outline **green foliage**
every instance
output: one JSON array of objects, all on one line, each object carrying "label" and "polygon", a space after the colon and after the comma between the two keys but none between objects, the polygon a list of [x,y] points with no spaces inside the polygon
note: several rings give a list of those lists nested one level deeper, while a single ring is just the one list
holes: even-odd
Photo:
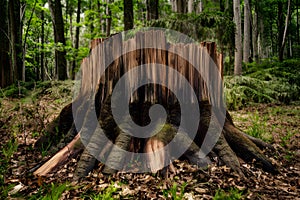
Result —
[{"label": "green foliage", "polygon": [[8,197],[8,193],[14,186],[14,184],[5,185],[5,183],[4,178],[7,173],[7,171],[9,168],[9,162],[11,157],[16,151],[18,147],[18,144],[16,139],[14,138],[12,138],[5,144],[2,146],[1,144],[0,163],[1,163],[0,168],[0,189],[1,193],[0,194],[0,199],[5,199]]},{"label": "green foliage", "polygon": [[186,183],[182,184],[182,186],[180,188],[180,192],[177,192],[178,190],[179,189],[177,184],[175,182],[172,187],[168,190],[164,190],[163,193],[164,197],[168,198],[171,197],[171,199],[175,200],[179,200],[183,199],[184,195],[185,188],[187,185]]},{"label": "green foliage", "polygon": [[272,139],[272,134],[268,134],[266,129],[267,125],[267,118],[265,117],[260,117],[258,113],[259,112],[254,112],[256,113],[252,113],[250,117],[250,121],[252,122],[252,125],[247,129],[245,131],[247,134],[253,136],[253,137],[261,139],[267,142],[270,142]]},{"label": "green foliage", "polygon": [[7,144],[6,144],[2,150],[2,154],[4,155],[5,159],[10,159],[10,158],[17,149],[18,147],[18,143],[16,139],[13,139],[9,140]]},{"label": "green foliage", "polygon": [[214,197],[213,196],[213,200],[238,200],[243,198],[243,191],[241,191],[236,188],[232,188],[227,192],[225,191],[220,189],[218,190],[217,191]]},{"label": "green foliage", "polygon": [[265,82],[258,79],[253,78],[246,76],[225,76],[224,79],[224,85],[226,98],[226,102],[228,109],[232,110],[234,109],[238,109],[252,102],[259,103],[268,103],[273,102],[276,100],[269,95],[268,94],[273,91],[268,90],[268,84]]},{"label": "green foliage", "polygon": [[88,195],[83,195],[83,197],[84,199],[89,198],[87,199],[102,200],[112,200],[117,199],[114,196],[118,190],[117,186],[116,188],[113,182],[111,182],[111,184],[102,191],[99,193],[95,194],[93,190],[93,193]]},{"label": "green foliage", "polygon": [[229,109],[238,109],[252,102],[257,103],[264,103],[277,102],[290,103],[288,102],[299,100],[300,94],[300,60],[287,60],[281,63],[266,61],[261,64],[253,63],[245,66],[244,72],[244,76],[224,76],[224,85],[226,97],[227,105]]},{"label": "green foliage", "polygon": [[57,184],[51,183],[51,187],[48,191],[48,193],[41,199],[44,200],[59,200],[59,199],[64,191],[69,190],[70,188],[66,183],[62,184]]}]

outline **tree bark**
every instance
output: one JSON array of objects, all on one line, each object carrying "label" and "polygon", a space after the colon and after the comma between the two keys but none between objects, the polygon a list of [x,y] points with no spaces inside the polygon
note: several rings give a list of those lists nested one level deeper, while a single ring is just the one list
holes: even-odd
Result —
[{"label": "tree bark", "polygon": [[244,39],[243,60],[246,64],[247,63],[249,62],[250,52],[250,7],[249,0],[244,0]]},{"label": "tree bark", "polygon": [[179,13],[187,13],[187,4],[185,0],[176,0],[176,5],[178,14]]},{"label": "tree bark", "polygon": [[74,59],[72,65],[72,80],[76,79],[75,78],[75,71],[77,63],[77,59],[79,46],[80,27],[78,25],[80,22],[81,6],[81,0],[78,0],[77,3],[77,11],[76,22],[77,24],[75,32],[75,54]]},{"label": "tree bark", "polygon": [[277,27],[278,31],[277,42],[277,46],[278,58],[280,61],[281,53],[281,48],[284,31],[283,16],[283,5],[282,1],[278,1],[277,6],[278,10],[277,17]]},{"label": "tree bark", "polygon": [[8,28],[9,30],[8,23],[8,5],[6,0],[4,1],[0,1],[0,52],[0,87],[3,88],[13,84],[14,80],[14,77],[9,55],[9,33]]},{"label": "tree bark", "polygon": [[[110,47],[121,44],[122,36],[113,39],[110,44],[94,45],[97,51],[91,51],[91,56],[84,60],[82,66],[82,78],[79,96],[74,102],[63,109],[60,116],[59,129],[61,133],[67,133],[59,147],[63,147],[70,141],[69,148],[73,147],[71,140],[80,132],[81,141],[86,147],[79,160],[74,178],[78,179],[82,178],[95,167],[96,157],[101,162],[105,161],[104,174],[109,174],[126,169],[128,163],[137,163],[138,169],[156,171],[169,164],[173,153],[179,150],[183,150],[177,158],[182,155],[192,163],[201,166],[209,163],[209,158],[205,157],[210,151],[243,177],[238,156],[247,162],[252,162],[269,172],[276,173],[277,170],[259,148],[260,146],[267,147],[264,143],[256,139],[251,138],[235,127],[229,113],[225,113],[218,109],[223,108],[223,104],[220,100],[221,90],[215,88],[212,94],[207,90],[208,86],[204,84],[203,75],[210,75],[216,78],[208,87],[212,87],[218,80],[216,76],[222,78],[223,65],[222,58],[217,52],[215,43],[201,43],[201,45],[193,45],[171,44],[167,42],[166,37],[161,31],[150,31],[144,33],[138,32],[135,37],[123,43],[119,49]],[[168,69],[159,72],[151,66],[138,77],[131,77],[128,85],[134,85],[144,77],[144,73],[160,79],[166,87],[165,89],[158,85],[148,85],[143,94],[134,93],[128,106],[130,115],[125,116],[121,125],[117,125],[111,109],[115,106],[120,106],[119,102],[113,105],[111,99],[114,87],[120,78],[125,74],[129,75],[136,66],[153,63],[163,64],[172,68],[185,77],[190,84],[197,97],[193,100],[188,92],[182,85],[180,80],[172,75]],[[127,120],[130,119],[140,126],[148,125],[151,121],[149,114],[150,107],[158,102],[164,107],[167,114],[166,122],[158,133],[148,138],[133,137],[125,133],[122,128],[127,129],[130,125]],[[188,110],[188,115],[182,115],[181,106],[172,92],[167,89],[174,85],[185,96],[184,103],[190,102],[198,107],[201,114],[197,125],[195,138],[191,138],[187,133],[194,130],[189,126],[179,128],[180,124],[185,124],[196,117],[193,109]],[[147,48],[128,52],[125,56],[118,57],[119,50],[131,46],[135,46],[140,41],[152,41],[157,39],[160,46],[167,49],[165,50]],[[105,62],[106,47],[110,48],[109,54],[114,59],[113,63],[102,77],[99,73],[99,65],[90,65],[90,63]],[[190,59],[196,59],[203,64],[199,73],[184,59],[172,50],[189,56]],[[67,147],[53,157],[52,162],[44,164],[41,169],[47,170],[47,166],[54,166],[65,158]],[[214,138],[215,146],[212,150],[207,148],[205,140],[209,129],[209,135],[219,136]],[[132,158],[132,154],[128,156],[122,149],[129,152],[149,153],[146,158],[140,156]],[[166,147],[166,151],[158,152],[164,145],[169,144],[172,139],[176,145],[172,147]],[[217,74],[213,74],[210,62],[214,62],[218,70]],[[212,106],[212,98],[217,95],[216,110]],[[124,102],[124,97],[120,96],[119,100]],[[73,118],[73,108],[77,108]],[[102,41],[96,40],[92,45]],[[37,170],[42,174],[44,170]],[[91,73],[98,70],[98,73]]]},{"label": "tree bark", "polygon": [[242,73],[242,38],[241,23],[241,19],[240,4],[240,0],[235,0],[233,1],[234,17],[234,21],[236,26],[235,29],[235,50],[234,71],[234,75],[241,75]]},{"label": "tree bark", "polygon": [[111,33],[111,29],[112,17],[112,13],[110,7],[109,3],[110,4],[114,1],[112,0],[106,0],[108,1],[108,5],[106,5],[106,16],[107,14],[106,18],[107,16],[106,21],[106,36],[109,37]]},{"label": "tree bark", "polygon": [[285,25],[282,38],[281,41],[280,47],[279,50],[279,61],[281,62],[283,61],[283,57],[285,45],[286,43],[287,31],[289,23],[290,14],[291,10],[291,0],[288,0],[288,4],[287,13],[285,21]]},{"label": "tree bark", "polygon": [[258,9],[256,4],[255,3],[255,7],[253,15],[253,19],[252,22],[253,20],[252,29],[252,42],[253,48],[252,46],[253,50],[253,58],[256,63],[258,62],[258,46],[257,42],[258,34]]},{"label": "tree bark", "polygon": [[48,0],[49,6],[51,13],[54,31],[54,40],[57,46],[55,50],[55,63],[57,76],[58,80],[65,80],[68,78],[67,75],[67,65],[66,56],[65,45],[66,45],[64,32],[64,25],[62,13],[62,8],[61,1],[59,0]]},{"label": "tree bark", "polygon": [[193,0],[188,0],[188,10],[187,8],[188,11],[186,12],[191,13],[193,12]]},{"label": "tree bark", "polygon": [[45,21],[44,10],[42,10],[41,13],[41,22],[42,20],[41,29],[41,47],[42,49],[40,57],[41,56],[40,60],[41,58],[40,64],[41,62],[41,80],[44,81],[45,79],[45,70],[44,59],[45,55],[44,51],[45,39],[45,23],[44,25]]},{"label": "tree bark", "polygon": [[133,29],[134,25],[134,21],[133,6],[133,1],[131,0],[124,0],[124,31],[129,31],[127,30]]},{"label": "tree bark", "polygon": [[14,74],[16,80],[25,81],[25,72],[23,66],[23,58],[22,39],[22,35],[21,16],[20,12],[21,14],[20,0],[9,0],[9,10],[10,22],[9,20],[11,39],[11,45],[12,63]]},{"label": "tree bark", "polygon": [[150,20],[158,19],[159,15],[158,6],[159,8],[159,0],[148,0],[146,1],[147,7],[147,18],[148,22]]}]

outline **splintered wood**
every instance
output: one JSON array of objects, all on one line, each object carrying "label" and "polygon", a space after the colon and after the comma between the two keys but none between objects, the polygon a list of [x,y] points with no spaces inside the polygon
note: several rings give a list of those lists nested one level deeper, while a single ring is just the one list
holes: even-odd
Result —
[{"label": "splintered wood", "polygon": [[[154,103],[164,103],[171,104],[176,102],[176,98],[172,92],[167,88],[176,88],[183,97],[185,101],[194,101],[191,97],[190,91],[185,90],[182,83],[183,79],[173,76],[168,72],[170,67],[180,73],[190,84],[199,100],[219,101],[218,96],[222,94],[218,86],[213,88],[218,88],[219,91],[214,91],[211,95],[208,88],[213,84],[219,85],[222,80],[223,62],[222,55],[218,53],[215,43],[204,42],[200,44],[189,43],[187,44],[180,43],[174,44],[168,43],[164,32],[160,31],[148,31],[146,32],[139,32],[133,37],[124,41],[121,34],[119,34],[105,40],[101,39],[95,40],[91,43],[91,52],[88,58],[85,58],[81,67],[81,87],[79,97],[86,97],[100,91],[100,104],[104,100],[106,96],[111,95],[116,84],[121,77],[127,73],[129,79],[127,84],[127,88],[135,87],[144,79],[150,78],[155,82],[159,80],[161,84],[148,84],[135,91],[131,96],[131,102],[135,101],[142,102],[146,101]],[[131,70],[138,66],[142,66],[146,66],[139,72],[138,76]],[[212,61],[217,66],[219,78],[215,78],[215,72],[212,68]],[[154,65],[164,67],[163,71],[153,67]],[[217,105],[221,102],[209,102]],[[195,69],[198,67],[199,72]],[[195,62],[198,66],[194,66]],[[215,95],[213,99],[212,95]]]}]

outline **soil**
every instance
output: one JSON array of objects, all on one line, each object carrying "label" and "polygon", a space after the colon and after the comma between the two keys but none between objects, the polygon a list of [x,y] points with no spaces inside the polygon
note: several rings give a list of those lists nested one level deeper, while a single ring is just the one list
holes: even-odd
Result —
[{"label": "soil", "polygon": [[[73,159],[57,171],[42,179],[34,177],[31,170],[51,155],[45,155],[47,146],[43,152],[38,151],[33,148],[35,141],[39,138],[47,124],[57,116],[59,112],[71,99],[64,96],[58,96],[46,93],[35,99],[22,99],[2,98],[0,104],[0,134],[1,140],[0,149],[7,149],[10,143],[17,141],[18,145],[16,151],[9,159],[8,168],[4,175],[4,184],[0,188],[10,188],[10,194],[14,193],[13,189],[17,189],[17,194],[13,195],[23,199],[44,194],[51,191],[51,183],[59,184],[67,182],[74,187],[62,193],[61,199],[90,199],[93,194],[109,192],[113,198],[132,199],[172,199],[172,187],[176,192],[178,196],[183,192],[182,196],[187,199],[211,199],[215,196],[217,191],[223,190],[229,194],[234,189],[241,194],[243,199],[300,199],[300,116],[300,102],[293,102],[289,105],[273,104],[255,104],[237,111],[230,112],[237,127],[249,133],[256,133],[261,137],[271,143],[276,151],[265,150],[265,154],[275,163],[279,166],[280,171],[279,175],[272,175],[255,167],[250,163],[245,163],[241,160],[242,170],[246,177],[244,180],[217,160],[205,169],[200,169],[183,161],[174,161],[175,173],[157,174],[146,173],[142,174],[118,173],[109,177],[103,176],[101,172],[103,165],[99,163],[99,168],[92,171],[84,181],[78,183],[72,182],[73,173],[76,167],[76,163],[79,158]],[[0,156],[4,159],[4,154],[2,150]]]}]

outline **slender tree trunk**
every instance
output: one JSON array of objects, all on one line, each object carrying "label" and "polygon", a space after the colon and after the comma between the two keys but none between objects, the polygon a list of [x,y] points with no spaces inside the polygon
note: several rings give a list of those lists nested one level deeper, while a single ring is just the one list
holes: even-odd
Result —
[{"label": "slender tree trunk", "polygon": [[177,12],[180,13],[186,13],[187,11],[187,4],[185,0],[176,0],[177,7],[176,5],[177,9]]},{"label": "slender tree trunk", "polygon": [[159,4],[159,0],[148,0],[146,1],[147,5],[147,20],[151,20],[158,19],[159,15],[159,11],[158,8]]},{"label": "slender tree trunk", "polygon": [[296,18],[297,23],[296,28],[297,26],[297,45],[299,45],[300,43],[299,28],[299,14],[298,7],[299,9],[298,2],[299,4],[298,0],[296,0],[296,16],[297,20]]},{"label": "slender tree trunk", "polygon": [[66,44],[65,40],[64,29],[64,25],[62,13],[62,8],[61,1],[59,0],[48,0],[49,6],[51,12],[54,30],[54,37],[56,45],[63,45],[60,47],[55,49],[55,59],[56,71],[58,79],[59,80],[64,80],[68,78],[67,75],[67,69],[66,52],[64,48]]},{"label": "slender tree trunk", "polygon": [[187,8],[188,11],[186,12],[191,13],[193,12],[193,0],[188,0],[188,10]]},{"label": "slender tree trunk", "polygon": [[255,10],[253,14],[253,18],[252,22],[253,20],[252,31],[252,37],[253,53],[253,57],[255,62],[257,63],[258,61],[258,46],[257,42],[258,34],[258,12],[257,5],[255,5]]},{"label": "slender tree trunk", "polygon": [[126,31],[132,29],[133,29],[134,25],[134,21],[133,6],[133,1],[131,0],[124,0],[124,30]]},{"label": "slender tree trunk", "polygon": [[42,9],[41,14],[41,18],[42,22],[41,27],[41,44],[42,48],[41,53],[41,62],[40,60],[41,66],[41,80],[44,81],[45,79],[45,73],[44,58],[45,56],[44,51],[45,35],[45,30],[44,25],[45,21],[44,16],[44,12]]},{"label": "slender tree trunk", "polygon": [[243,60],[246,64],[247,63],[249,62],[250,52],[250,7],[249,0],[244,0],[244,43],[243,56]]},{"label": "slender tree trunk", "polygon": [[25,74],[23,66],[23,58],[22,39],[22,35],[21,18],[21,14],[20,0],[9,0],[9,5],[10,25],[11,41],[12,59],[12,63],[14,74],[17,80],[25,81]]},{"label": "slender tree trunk", "polygon": [[203,10],[203,4],[202,0],[200,0],[197,7],[197,13],[201,13]]},{"label": "slender tree trunk", "polygon": [[9,41],[8,20],[8,6],[7,1],[0,1],[0,52],[0,87],[3,88],[10,85],[14,83],[13,75],[13,71],[11,67],[9,55]]},{"label": "slender tree trunk", "polygon": [[75,32],[75,54],[74,59],[72,65],[72,80],[76,79],[75,78],[75,72],[77,60],[79,46],[79,42],[80,28],[78,25],[80,22],[81,5],[81,0],[78,0],[77,5],[77,11],[76,22],[77,24]]},{"label": "slender tree trunk", "polygon": [[288,0],[288,4],[287,13],[285,21],[285,27],[283,32],[283,36],[281,42],[279,53],[279,61],[281,62],[283,61],[283,57],[285,45],[286,43],[287,31],[289,22],[291,7],[291,0]]},{"label": "slender tree trunk", "polygon": [[[109,5],[107,5],[106,8],[106,16],[107,14],[106,23],[106,36],[109,37],[111,33],[111,27],[112,17],[112,13]],[[113,1],[114,0],[108,0],[108,1],[110,5]]]},{"label": "slender tree trunk", "polygon": [[242,40],[241,21],[240,4],[240,0],[235,0],[233,1],[234,17],[234,21],[236,26],[235,33],[235,56],[234,71],[234,75],[241,75],[242,73]]},{"label": "slender tree trunk", "polygon": [[278,57],[280,61],[280,59],[281,53],[280,53],[282,42],[284,32],[283,23],[284,23],[283,20],[283,3],[280,1],[278,1],[277,5],[278,9],[277,18],[277,24],[278,28],[277,26],[278,31],[277,42],[277,47]]},{"label": "slender tree trunk", "polygon": [[173,12],[177,12],[177,7],[176,0],[170,0],[171,5],[172,9]]},{"label": "slender tree trunk", "polygon": [[220,10],[221,12],[225,12],[225,1],[224,0],[220,0],[219,2],[220,6]]},{"label": "slender tree trunk", "polygon": [[[101,6],[103,6],[103,3],[100,2],[102,2],[101,0],[97,0],[97,8],[99,23],[99,32],[101,32],[101,35],[104,34],[105,30],[105,22],[103,13],[101,9]],[[106,10],[106,5],[104,5],[104,6]]]}]

